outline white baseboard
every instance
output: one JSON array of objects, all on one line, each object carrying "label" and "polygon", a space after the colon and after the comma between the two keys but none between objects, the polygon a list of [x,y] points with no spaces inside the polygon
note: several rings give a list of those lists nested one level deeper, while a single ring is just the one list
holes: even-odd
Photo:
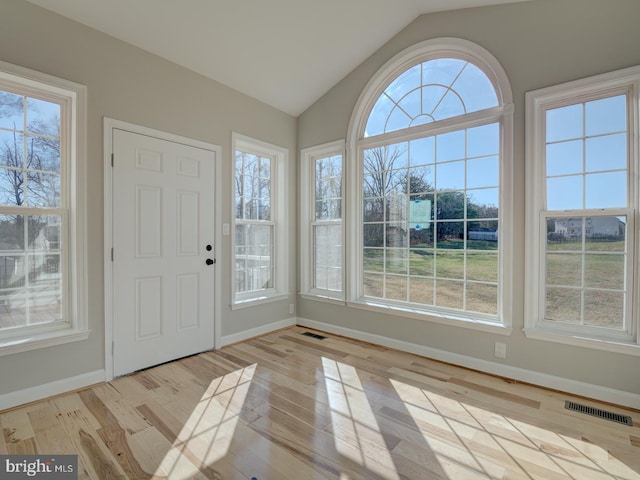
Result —
[{"label": "white baseboard", "polygon": [[95,371],[56,381],[4,394],[0,394],[0,411],[18,406],[49,397],[90,386],[105,381],[105,370],[97,370]]},{"label": "white baseboard", "polygon": [[297,325],[316,329],[411,353],[476,370],[552,389],[611,403],[636,409],[640,409],[640,395],[591,384],[497,363],[433,348],[382,336],[303,318],[297,318]]},{"label": "white baseboard", "polygon": [[296,325],[297,321],[296,316],[283,320],[270,323],[265,325],[229,335],[223,336],[220,339],[220,347],[227,345],[240,342],[251,338],[269,333],[276,330]]}]

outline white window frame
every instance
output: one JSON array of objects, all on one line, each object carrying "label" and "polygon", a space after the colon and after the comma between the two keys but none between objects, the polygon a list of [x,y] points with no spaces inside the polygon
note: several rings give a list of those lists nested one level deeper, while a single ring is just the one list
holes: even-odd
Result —
[{"label": "white window frame", "polygon": [[[635,259],[639,258],[640,238],[638,213],[640,194],[637,179],[640,169],[639,121],[640,109],[640,65],[537,90],[526,93],[526,166],[527,190],[525,268],[525,335],[529,338],[640,356],[639,327],[639,282],[640,270]],[[628,291],[625,312],[629,319],[629,330],[620,332],[593,327],[546,322],[542,318],[544,310],[544,283],[545,219],[550,216],[563,216],[584,217],[606,214],[613,216],[626,215],[628,221],[626,230],[628,250],[627,265],[636,267],[627,272]],[[628,203],[626,208],[604,209],[579,209],[568,211],[545,211],[546,180],[545,123],[546,111],[553,108],[581,103],[603,97],[615,96],[619,94],[628,94],[628,163],[627,186]]]},{"label": "white window frame", "polygon": [[[349,124],[347,152],[348,158],[348,180],[347,201],[349,222],[347,222],[348,272],[346,285],[348,305],[368,310],[390,312],[396,315],[503,335],[510,335],[513,315],[513,207],[513,102],[510,84],[504,70],[496,58],[487,50],[472,42],[463,39],[446,37],[428,40],[409,47],[388,61],[370,80],[358,99]],[[363,297],[363,256],[361,240],[362,213],[360,206],[362,195],[362,149],[381,143],[406,140],[419,131],[424,136],[476,126],[480,122],[489,120],[500,123],[500,158],[499,239],[498,310],[497,321],[488,321],[482,316],[466,312],[459,314],[441,309],[427,307],[418,309],[414,307],[380,299],[374,302]],[[408,68],[420,62],[443,57],[450,57],[469,61],[485,73],[495,88],[499,106],[494,108],[411,128],[411,134],[405,130],[395,131],[364,139],[364,131],[369,113],[380,95],[389,84]]]},{"label": "white window frame", "polygon": [[[86,104],[87,90],[85,86],[63,79],[0,61],[0,89],[60,104],[61,108],[61,165],[62,185],[61,198],[62,202],[61,209],[67,225],[61,232],[63,243],[61,264],[63,275],[63,317],[69,321],[24,327],[0,332],[0,356],[88,339],[89,335],[87,305],[86,242]],[[38,214],[37,209],[25,209],[25,214]]]},{"label": "white window frame", "polygon": [[[345,204],[344,199],[345,143],[344,139],[308,148],[301,149],[300,199],[300,274],[301,296],[311,298],[344,303],[345,269],[345,239],[344,220]],[[314,225],[340,225],[342,229],[343,252],[342,257],[342,283],[343,287],[341,291],[313,288],[313,277],[314,273],[313,262],[315,255],[315,244],[313,236],[313,229]],[[315,160],[338,155],[342,157],[342,216],[341,220],[316,221],[314,204],[315,200]]]},{"label": "white window frame", "polygon": [[271,261],[273,276],[273,287],[247,292],[235,292],[236,278],[234,263],[236,242],[235,229],[236,224],[235,199],[235,186],[232,190],[232,224],[231,229],[233,258],[232,263],[232,296],[231,307],[235,309],[283,299],[288,297],[289,245],[286,225],[288,216],[288,191],[287,186],[288,150],[284,148],[234,132],[232,132],[232,158],[233,172],[232,176],[235,180],[235,151],[241,151],[271,158],[271,219],[269,223],[274,225],[273,234],[272,257]]}]

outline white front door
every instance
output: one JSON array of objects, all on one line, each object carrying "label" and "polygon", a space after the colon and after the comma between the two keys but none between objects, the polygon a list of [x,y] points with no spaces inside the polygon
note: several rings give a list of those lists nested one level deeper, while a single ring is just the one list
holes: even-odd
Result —
[{"label": "white front door", "polygon": [[113,344],[114,375],[118,376],[164,362],[213,348],[214,344],[214,192],[215,152],[114,128],[112,149],[114,158],[112,202],[113,210]]}]

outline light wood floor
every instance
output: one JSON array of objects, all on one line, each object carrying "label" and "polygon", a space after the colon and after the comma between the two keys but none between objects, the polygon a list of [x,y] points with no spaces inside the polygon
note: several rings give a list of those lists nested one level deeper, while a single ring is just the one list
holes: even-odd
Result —
[{"label": "light wood floor", "polygon": [[[79,454],[79,478],[104,479],[189,478],[232,479],[368,479],[524,479],[625,480],[640,479],[640,413],[513,382],[407,354],[330,335],[324,341],[301,335],[306,329],[294,327],[239,344],[166,364],[102,385],[2,413],[0,421],[4,434],[0,441],[0,454]],[[565,399],[631,416],[635,425],[631,427],[564,410]]]}]

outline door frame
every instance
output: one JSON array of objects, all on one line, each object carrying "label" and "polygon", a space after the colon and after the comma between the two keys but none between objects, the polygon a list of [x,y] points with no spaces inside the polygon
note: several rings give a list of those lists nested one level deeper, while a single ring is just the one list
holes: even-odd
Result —
[{"label": "door frame", "polygon": [[[104,116],[103,121],[104,212],[104,319],[105,382],[114,379],[114,364],[113,347],[114,343],[113,292],[113,264],[111,256],[113,232],[113,183],[112,152],[113,130],[121,130],[202,149],[214,152],[215,156],[214,175],[215,200],[214,215],[214,258],[220,257],[222,250],[222,232],[220,226],[222,215],[222,193],[221,184],[222,148],[217,145],[142,126],[110,118]],[[218,261],[214,273],[214,348],[220,348],[222,307],[221,302],[221,281],[222,265]]]}]

